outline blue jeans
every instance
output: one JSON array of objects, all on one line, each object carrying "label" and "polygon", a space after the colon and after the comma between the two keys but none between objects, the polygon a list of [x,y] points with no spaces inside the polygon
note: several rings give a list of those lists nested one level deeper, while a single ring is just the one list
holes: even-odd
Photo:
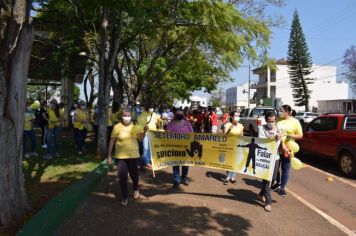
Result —
[{"label": "blue jeans", "polygon": [[182,166],[182,175],[180,175],[180,166],[173,166],[173,174],[175,183],[179,184],[181,181],[181,179],[183,179],[187,178],[189,167],[187,166]]},{"label": "blue jeans", "polygon": [[25,154],[28,153],[27,149],[26,140],[27,142],[27,137],[30,138],[31,142],[31,152],[34,152],[35,150],[36,144],[35,133],[33,129],[29,131],[25,130],[23,136],[23,151]]},{"label": "blue jeans", "polygon": [[[47,154],[50,155],[55,153],[59,153],[59,143],[60,137],[61,127],[57,126],[54,126],[54,128],[49,128],[46,130],[47,138]],[[53,143],[52,141],[53,139]],[[54,151],[53,149],[54,147]]]},{"label": "blue jeans", "polygon": [[78,152],[82,152],[84,148],[86,136],[87,135],[87,131],[84,127],[82,130],[77,129],[77,150]]},{"label": "blue jeans", "polygon": [[151,163],[151,158],[150,147],[150,143],[149,139],[148,134],[146,134],[143,141],[143,153],[142,157],[141,162],[143,166],[148,165],[146,164]]},{"label": "blue jeans", "polygon": [[236,174],[236,172],[228,171],[227,172],[227,178],[231,180],[235,178]]},{"label": "blue jeans", "polygon": [[290,158],[287,158],[281,157],[281,189],[284,190],[289,178],[291,164],[290,162]]}]

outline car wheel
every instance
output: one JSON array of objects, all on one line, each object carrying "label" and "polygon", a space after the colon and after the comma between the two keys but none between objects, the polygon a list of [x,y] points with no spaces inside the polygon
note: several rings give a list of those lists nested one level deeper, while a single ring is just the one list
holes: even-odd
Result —
[{"label": "car wheel", "polygon": [[347,152],[342,152],[340,155],[339,164],[340,162],[340,168],[343,173],[349,176],[355,176],[356,174],[356,161],[354,157],[353,157],[351,153]]}]

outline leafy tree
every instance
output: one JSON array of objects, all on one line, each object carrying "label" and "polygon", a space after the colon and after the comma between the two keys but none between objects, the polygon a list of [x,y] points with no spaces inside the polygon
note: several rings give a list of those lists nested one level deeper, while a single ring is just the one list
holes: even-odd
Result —
[{"label": "leafy tree", "polygon": [[348,49],[345,51],[344,57],[343,64],[348,70],[349,71],[345,72],[345,79],[349,81],[354,92],[356,92],[356,46],[353,45]]},{"label": "leafy tree", "polygon": [[302,28],[300,23],[298,14],[297,10],[295,10],[290,34],[288,52],[287,61],[288,59],[288,71],[290,78],[290,83],[293,90],[293,94],[294,100],[296,106],[305,106],[305,111],[309,111],[309,103],[311,91],[307,86],[313,83],[313,78],[308,77],[312,72],[312,61]]},{"label": "leafy tree", "polygon": [[74,98],[74,101],[78,101],[80,97],[80,89],[76,84],[73,89],[74,89],[73,93],[74,97],[73,95]]},{"label": "leafy tree", "polygon": [[22,143],[25,107],[26,89],[28,74],[28,68],[33,40],[33,34],[30,17],[30,7],[31,1],[25,0],[14,0],[10,1],[1,1],[0,8],[0,148],[3,152],[0,152],[0,225],[7,225],[13,220],[22,217],[26,209],[29,209],[28,201],[25,190],[22,169]]}]

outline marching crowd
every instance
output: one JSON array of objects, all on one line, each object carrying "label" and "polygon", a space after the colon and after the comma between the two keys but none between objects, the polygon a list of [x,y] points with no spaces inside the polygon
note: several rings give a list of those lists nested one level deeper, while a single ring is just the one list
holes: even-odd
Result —
[{"label": "marching crowd", "polygon": [[[211,107],[207,108],[174,108],[163,107],[159,109],[149,105],[143,106],[137,103],[127,107],[120,106],[114,101],[108,112],[107,128],[108,132],[108,155],[107,160],[110,165],[114,162],[117,166],[122,198],[121,204],[125,206],[128,202],[128,174],[132,180],[134,193],[132,198],[136,199],[140,198],[139,188],[139,170],[152,169],[150,147],[147,131],[159,130],[178,133],[221,133],[232,136],[244,136],[244,128],[240,122],[239,111],[233,111],[229,113],[225,111],[220,121],[215,109]],[[80,101],[72,106],[70,113],[65,115],[63,105],[52,99],[47,106],[46,101],[41,102],[39,109],[34,109],[29,103],[25,116],[23,151],[25,159],[37,155],[35,133],[32,125],[36,124],[41,130],[42,147],[47,149],[47,154],[42,158],[49,159],[60,156],[60,148],[62,127],[69,125],[73,130],[75,147],[79,156],[85,152],[85,141],[88,131],[94,130],[96,142],[98,137],[98,109],[94,107],[93,115],[89,115],[84,101]],[[303,137],[302,128],[299,121],[292,117],[292,108],[288,105],[283,105],[279,111],[279,118],[274,111],[266,111],[265,118],[266,124],[259,127],[258,138],[275,138],[279,146],[279,151],[276,159],[272,183],[263,179],[261,190],[257,197],[264,202],[265,211],[271,211],[271,189],[275,190],[281,196],[286,197],[285,188],[287,184],[291,165],[290,160],[290,151],[284,142],[291,140],[298,140]],[[188,172],[189,166],[173,166],[173,188],[178,188],[180,184],[189,186]],[[236,173],[228,171],[222,184],[236,184]],[[31,149],[26,148],[28,138],[31,142]],[[248,166],[247,162],[245,172]]]}]

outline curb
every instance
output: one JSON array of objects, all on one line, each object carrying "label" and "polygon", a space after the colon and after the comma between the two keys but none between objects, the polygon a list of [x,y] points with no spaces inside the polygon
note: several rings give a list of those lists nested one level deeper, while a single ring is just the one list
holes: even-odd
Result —
[{"label": "curb", "polygon": [[78,182],[71,185],[65,190],[61,192],[56,196],[34,215],[30,221],[24,225],[24,227],[18,231],[17,236],[38,235],[36,236],[46,235],[50,235],[54,234],[55,230],[61,225],[65,218],[75,211],[76,207],[80,204],[85,200],[87,196],[92,190],[99,182],[104,175],[106,175],[110,167],[106,164],[106,160],[103,160],[97,167]]}]

